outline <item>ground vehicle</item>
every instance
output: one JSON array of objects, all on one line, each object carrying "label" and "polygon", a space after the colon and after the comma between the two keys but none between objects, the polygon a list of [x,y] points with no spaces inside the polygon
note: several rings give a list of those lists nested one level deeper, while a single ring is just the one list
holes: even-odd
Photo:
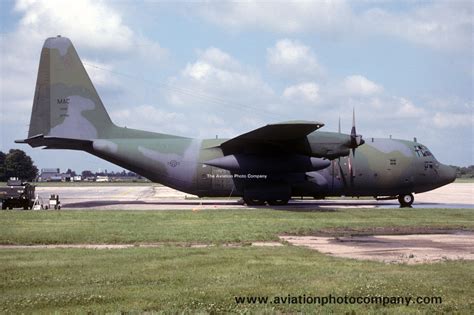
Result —
[{"label": "ground vehicle", "polygon": [[46,208],[43,204],[43,200],[40,196],[36,196],[36,197],[35,201],[34,199],[33,210],[42,210],[47,209],[47,205]]},{"label": "ground vehicle", "polygon": [[28,183],[24,183],[20,180],[16,179],[9,179],[6,187],[0,187],[0,199],[2,202],[2,209],[7,209],[18,208],[23,207],[24,210],[31,209],[33,205],[35,197],[35,186]]},{"label": "ground vehicle", "polygon": [[61,208],[60,202],[59,199],[59,195],[52,194],[50,195],[49,204],[49,208],[51,209],[60,210]]}]

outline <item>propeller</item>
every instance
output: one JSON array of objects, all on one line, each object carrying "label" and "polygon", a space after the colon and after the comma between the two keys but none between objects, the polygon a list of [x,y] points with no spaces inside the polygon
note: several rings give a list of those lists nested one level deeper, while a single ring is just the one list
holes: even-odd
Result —
[{"label": "propeller", "polygon": [[[349,182],[351,186],[354,185],[355,170],[355,166],[353,162],[353,158],[355,157],[355,151],[357,147],[365,143],[366,142],[362,139],[362,135],[357,134],[355,123],[355,109],[353,109],[352,126],[350,136],[350,141],[347,145],[351,148],[352,153],[347,158],[347,162],[348,174],[349,180],[347,179],[341,164],[341,157],[338,157],[337,163],[339,174],[342,180],[344,189],[347,189]],[[341,133],[341,122],[339,116],[338,128],[338,132]]]},{"label": "propeller", "polygon": [[[335,161],[332,161],[332,181],[332,187],[334,187],[335,170]],[[339,168],[338,170],[340,175],[342,173],[342,169],[340,165],[340,157],[339,155],[337,162],[337,164]],[[341,131],[341,118],[339,115],[338,122],[338,132],[340,135]],[[345,182],[345,179],[344,180]]]},{"label": "propeller", "polygon": [[353,107],[353,116],[352,127],[350,136],[351,138],[351,142],[350,146],[352,149],[353,156],[355,156],[355,149],[359,146],[365,143],[366,142],[362,139],[362,135],[358,135],[356,131],[355,120],[355,110]]}]

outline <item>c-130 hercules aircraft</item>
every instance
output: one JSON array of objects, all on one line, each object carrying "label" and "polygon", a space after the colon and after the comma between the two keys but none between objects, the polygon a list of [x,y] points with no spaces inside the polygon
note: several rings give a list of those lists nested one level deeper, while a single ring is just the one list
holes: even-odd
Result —
[{"label": "c-130 hercules aircraft", "polygon": [[82,150],[141,175],[153,181],[199,197],[242,196],[247,205],[286,205],[292,196],[311,196],[319,199],[328,196],[368,196],[398,199],[402,206],[411,206],[414,200],[413,194],[428,191],[452,182],[456,178],[454,169],[439,163],[425,146],[417,142],[389,139],[370,138],[365,141],[356,132],[354,121],[351,134],[318,131],[324,123],[308,121],[290,121],[268,125],[230,139],[196,139],[119,127],[112,122],[69,38],[58,36],[47,39],[42,48],[29,130],[28,139],[15,141],[49,149]]}]

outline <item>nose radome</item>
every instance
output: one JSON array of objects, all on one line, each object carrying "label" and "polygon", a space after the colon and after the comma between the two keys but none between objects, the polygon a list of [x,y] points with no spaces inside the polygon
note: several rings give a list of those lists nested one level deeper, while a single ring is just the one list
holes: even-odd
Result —
[{"label": "nose radome", "polygon": [[456,178],[456,170],[453,168],[449,166],[445,165],[441,165],[440,171],[441,170],[440,174],[443,181],[444,182],[447,184],[453,182]]}]

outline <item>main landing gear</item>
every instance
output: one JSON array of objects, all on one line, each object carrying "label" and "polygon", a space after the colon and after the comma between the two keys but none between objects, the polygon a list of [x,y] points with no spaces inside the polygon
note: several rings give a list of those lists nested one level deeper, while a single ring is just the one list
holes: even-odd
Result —
[{"label": "main landing gear", "polygon": [[401,207],[411,207],[414,201],[414,197],[413,194],[402,194],[398,196],[398,200],[400,204]]},{"label": "main landing gear", "polygon": [[288,204],[289,200],[290,199],[273,199],[269,200],[257,199],[245,198],[244,196],[244,201],[247,205],[248,206],[262,206],[266,204],[264,203],[268,203],[268,205],[277,206],[284,205]]}]

